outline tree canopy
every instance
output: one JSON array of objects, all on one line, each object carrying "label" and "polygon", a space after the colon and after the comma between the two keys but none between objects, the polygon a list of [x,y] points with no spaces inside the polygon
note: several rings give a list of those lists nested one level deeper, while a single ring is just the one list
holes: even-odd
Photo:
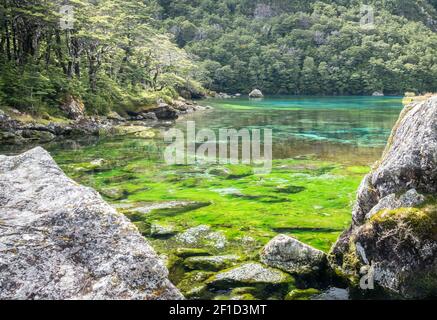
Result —
[{"label": "tree canopy", "polygon": [[[401,94],[407,91],[424,92],[437,90],[437,2],[433,0],[376,0],[366,2],[370,9],[363,10],[362,1],[354,0],[315,1],[311,0],[98,0],[3,0],[0,5],[0,104],[28,110],[53,110],[68,96],[76,96],[84,101],[90,113],[105,113],[114,108],[133,108],[154,103],[158,98],[171,99],[183,94],[199,98],[206,89],[231,93],[246,93],[256,87],[270,94],[329,95],[370,94],[375,91],[383,91],[388,94]],[[68,4],[74,8],[74,19],[60,9]],[[74,27],[65,28],[72,22]]]}]

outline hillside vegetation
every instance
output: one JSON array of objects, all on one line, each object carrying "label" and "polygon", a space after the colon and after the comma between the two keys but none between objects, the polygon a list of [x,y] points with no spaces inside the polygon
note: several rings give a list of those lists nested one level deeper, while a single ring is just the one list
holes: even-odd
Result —
[{"label": "hillside vegetation", "polygon": [[60,14],[61,0],[4,0],[0,5],[0,105],[37,113],[57,113],[59,105],[72,96],[83,100],[89,114],[104,114],[111,110],[138,108],[156,103],[157,99],[170,100],[179,96],[198,98],[204,95],[206,90],[247,93],[256,86],[269,94],[331,95],[370,94],[378,90],[390,94],[402,94],[406,91],[421,92],[434,91],[437,86],[437,2],[433,0],[393,0],[367,1],[373,8],[374,24],[362,26],[362,2],[350,0],[324,1],[300,1],[206,0],[72,0],[67,3],[74,7],[74,27],[66,29],[62,24],[67,16]]}]

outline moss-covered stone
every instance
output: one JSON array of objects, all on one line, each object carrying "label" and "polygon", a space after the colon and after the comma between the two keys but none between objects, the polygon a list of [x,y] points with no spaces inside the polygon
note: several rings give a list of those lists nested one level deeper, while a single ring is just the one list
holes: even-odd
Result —
[{"label": "moss-covered stone", "polygon": [[210,252],[208,250],[200,248],[177,248],[174,253],[177,256],[184,259],[186,258],[198,256],[206,256],[210,255]]},{"label": "moss-covered stone", "polygon": [[212,272],[197,271],[193,271],[185,274],[177,286],[179,288],[186,298],[204,298],[211,294],[207,292],[207,287],[205,281],[209,278],[215,274]]},{"label": "moss-covered stone", "polygon": [[285,300],[310,300],[311,298],[312,297],[318,294],[320,294],[320,291],[316,289],[310,288],[312,289],[305,289],[303,290],[299,289],[295,289],[290,292],[286,295]]}]

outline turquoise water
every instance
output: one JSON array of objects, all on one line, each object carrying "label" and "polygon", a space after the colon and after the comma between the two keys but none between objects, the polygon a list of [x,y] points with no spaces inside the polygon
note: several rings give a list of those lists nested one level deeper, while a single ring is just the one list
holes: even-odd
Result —
[{"label": "turquoise water", "polygon": [[195,121],[198,130],[207,128],[216,130],[220,128],[251,129],[259,129],[268,128],[273,130],[273,150],[275,159],[285,159],[300,156],[312,156],[324,160],[333,160],[353,164],[368,164],[378,159],[402,108],[402,97],[272,97],[259,100],[245,98],[220,100],[216,99],[206,100],[201,103],[215,107],[210,111],[191,114],[178,121],[178,127],[182,128],[186,125],[186,121]]}]

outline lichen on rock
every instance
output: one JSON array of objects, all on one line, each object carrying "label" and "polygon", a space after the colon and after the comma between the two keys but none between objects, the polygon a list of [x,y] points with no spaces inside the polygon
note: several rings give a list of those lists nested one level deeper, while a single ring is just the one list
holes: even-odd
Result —
[{"label": "lichen on rock", "polygon": [[373,276],[375,284],[396,294],[409,298],[437,296],[437,209],[435,197],[437,193],[437,96],[424,101],[406,106],[392,133],[382,158],[375,166],[371,173],[365,177],[358,191],[357,201],[353,210],[353,222],[351,227],[341,235],[329,254],[329,262],[334,269],[357,283],[361,277],[360,270],[371,267],[374,271]]},{"label": "lichen on rock", "polygon": [[301,242],[294,238],[284,235],[278,235],[265,246],[261,253],[261,261],[267,265],[277,268],[292,274],[304,274],[321,271],[322,269],[326,267],[326,254]]},{"label": "lichen on rock", "polygon": [[168,271],[148,243],[129,220],[107,204],[96,191],[79,185],[66,176],[46,151],[41,148],[36,148],[21,155],[12,157],[0,156],[0,236],[2,240],[0,244],[0,299],[182,299],[182,294],[168,281]]}]

